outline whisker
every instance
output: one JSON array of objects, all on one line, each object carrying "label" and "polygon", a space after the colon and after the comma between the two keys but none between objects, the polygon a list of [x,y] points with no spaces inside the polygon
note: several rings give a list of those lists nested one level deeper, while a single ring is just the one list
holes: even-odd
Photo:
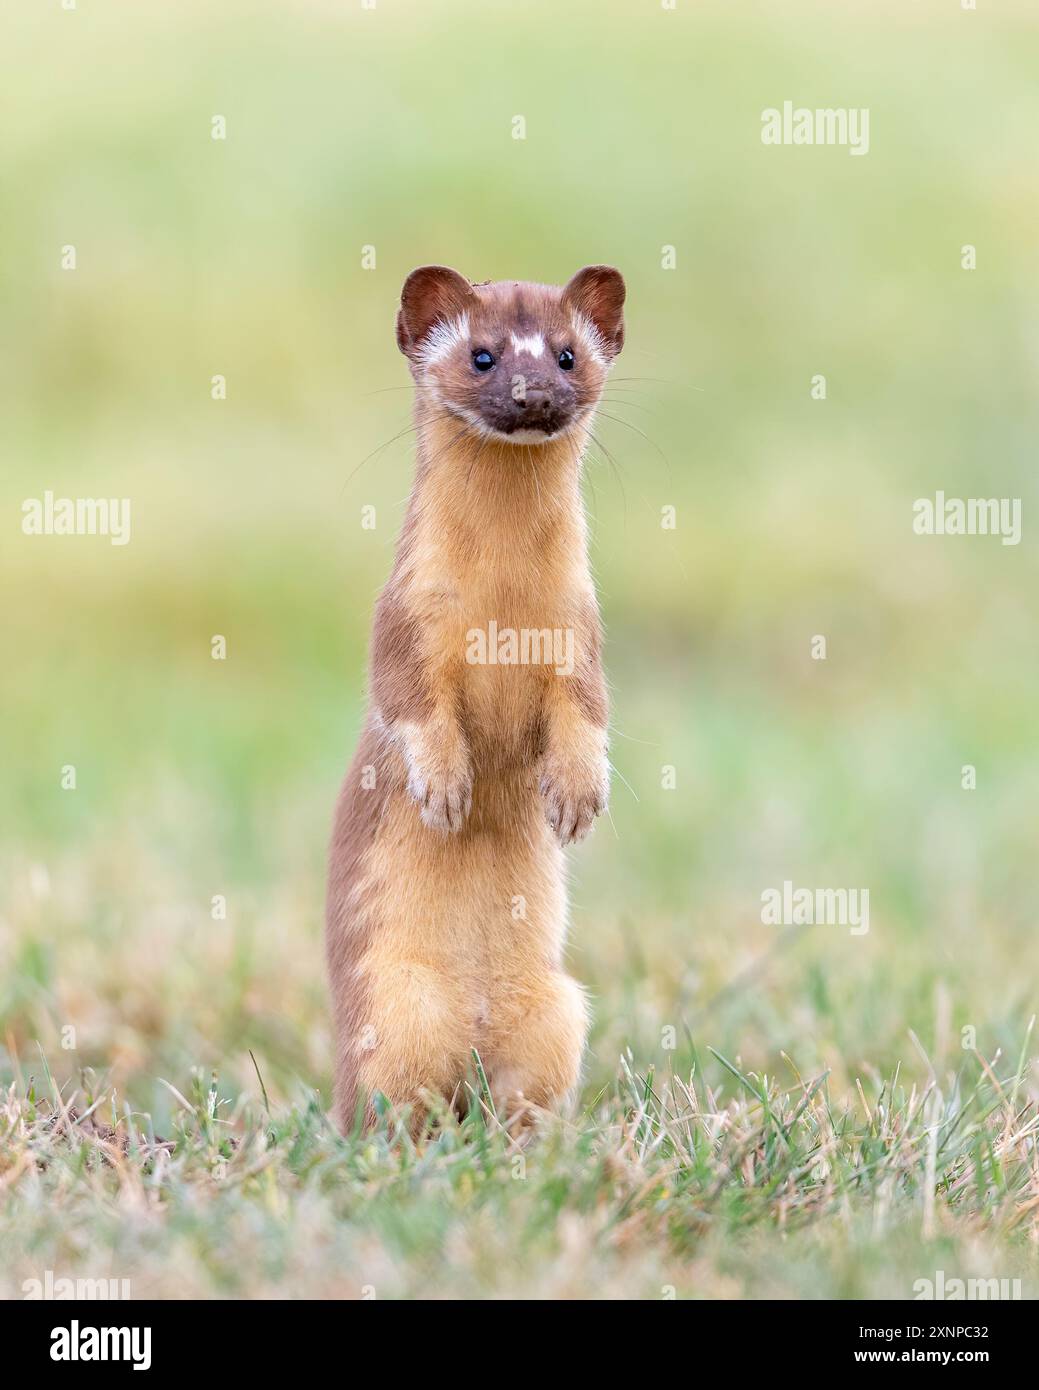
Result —
[{"label": "whisker", "polygon": [[607,396],[602,396],[599,400],[619,407],[624,406],[642,410],[651,415],[659,415],[659,412],[652,409],[635,401],[625,400],[619,400],[613,397]]},{"label": "whisker", "polygon": [[448,418],[451,412],[445,412],[444,414],[429,421],[415,423],[403,429],[379,446],[360,461],[350,473],[342,485],[341,492],[344,491],[362,467],[384,449],[411,433],[418,431],[426,423],[435,423],[439,420]]},{"label": "whisker", "polygon": [[609,384],[626,382],[649,382],[678,387],[683,390],[694,390],[705,394],[707,389],[692,384],[669,379],[653,377],[611,377],[606,378]]},{"label": "whisker", "polygon": [[[572,462],[576,468],[580,469],[580,464],[582,452],[587,443],[587,437],[582,444],[578,439],[576,433],[566,437],[566,443],[571,450]],[[597,527],[598,521],[598,498],[594,483],[594,479],[590,470],[586,469],[579,471],[582,483],[586,480],[592,492],[593,500],[593,514]]]},{"label": "whisker", "polygon": [[630,783],[619,770],[616,765],[612,760],[608,760],[608,764],[611,770],[629,790],[637,803],[639,803],[639,798]]},{"label": "whisker", "polygon": [[[625,525],[627,521],[627,498],[621,475],[619,466],[611,453],[597,436],[591,435],[597,446],[606,454],[620,485],[624,503]],[[651,515],[656,515],[655,509],[640,490],[639,497],[643,504]]]},{"label": "whisker", "polygon": [[542,502],[537,466],[534,460],[531,446],[527,445],[526,449],[528,460],[531,466],[539,508]]},{"label": "whisker", "polygon": [[597,412],[605,418],[625,426],[637,434],[654,448],[664,463],[668,472],[669,482],[673,483],[673,475],[670,461],[659,446],[643,431],[631,423],[621,418],[602,411]]},{"label": "whisker", "polygon": [[625,517],[627,517],[627,499],[622,476],[618,465],[612,454],[589,428],[588,434],[597,447],[605,456],[617,479],[621,491]]},{"label": "whisker", "polygon": [[660,741],[650,741],[638,739],[616,728],[611,726],[610,733],[610,738],[622,738],[626,740],[646,747],[657,748],[661,747]]},{"label": "whisker", "polygon": [[637,376],[616,377],[610,376],[607,380],[621,382],[652,382],[660,384],[673,385],[681,384],[671,379],[667,379],[655,377],[641,376]]},{"label": "whisker", "polygon": [[480,446],[475,455],[470,465],[466,478],[466,485],[468,486],[473,472],[490,440],[489,435],[481,441]]},{"label": "whisker", "polygon": [[362,393],[364,397],[368,397],[389,392],[402,391],[435,391],[437,387],[415,383],[405,385],[393,386],[376,389],[368,392]]},{"label": "whisker", "polygon": [[[443,447],[431,458],[427,462],[427,466],[431,467],[437,463],[443,456],[450,449],[464,436],[469,433],[471,427],[467,424],[463,424],[461,429],[445,443]],[[439,417],[441,419],[447,418],[451,415],[449,411],[445,416]],[[429,423],[435,423],[435,421]]]}]

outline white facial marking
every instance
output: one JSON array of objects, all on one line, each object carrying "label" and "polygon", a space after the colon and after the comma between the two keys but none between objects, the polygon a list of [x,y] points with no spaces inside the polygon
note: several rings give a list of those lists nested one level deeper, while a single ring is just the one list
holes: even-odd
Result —
[{"label": "white facial marking", "polygon": [[435,323],[416,354],[420,362],[427,367],[447,357],[455,347],[469,340],[469,319],[466,313],[455,319],[447,322],[442,321]]},{"label": "white facial marking", "polygon": [[589,319],[580,314],[575,314],[572,321],[575,333],[584,348],[597,363],[602,366],[608,365],[608,358],[601,335]]},{"label": "white facial marking", "polygon": [[545,342],[543,336],[539,334],[525,337],[521,337],[515,334],[510,334],[513,349],[517,353],[526,353],[535,358],[539,358],[543,355],[545,348]]}]

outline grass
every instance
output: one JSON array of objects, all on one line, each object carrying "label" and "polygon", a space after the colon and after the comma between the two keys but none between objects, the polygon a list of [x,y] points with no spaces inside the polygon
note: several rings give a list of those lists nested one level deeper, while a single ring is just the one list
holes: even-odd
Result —
[{"label": "grass", "polygon": [[[0,723],[6,738],[0,796],[0,1292],[42,1275],[129,1278],[135,1295],[485,1296],[907,1298],[921,1277],[1017,1277],[1039,1290],[1036,1152],[1039,871],[1034,850],[1037,560],[1033,340],[1037,19],[1024,0],[967,12],[945,0],[841,5],[714,0],[669,10],[622,0],[513,6],[381,0],[374,10],[307,0],[293,6],[104,3],[17,7],[3,18],[6,95],[22,119],[0,129],[7,198],[0,370],[8,387],[0,491]],[[388,1122],[371,1138],[340,1140],[326,1124],[331,1054],[321,936],[324,858],[334,797],[360,724],[368,628],[411,482],[407,379],[391,330],[400,283],[414,265],[439,260],[480,277],[561,279],[600,259],[620,265],[629,285],[627,341],[587,468],[586,495],[612,691],[613,817],[573,854],[569,967],[592,993],[593,1025],[578,1108],[519,1152],[483,1110],[416,1149]],[[871,107],[871,153],[761,147],[760,110],[784,101]],[[1022,498],[1023,543],[914,536],[912,502],[936,492]],[[43,493],[132,499],[132,543],[20,535],[21,502]],[[785,882],[870,888],[870,932],[763,925],[761,893]],[[209,139],[213,113],[227,117],[227,141]],[[966,242],[978,246],[978,270],[959,268]]]},{"label": "grass", "polygon": [[194,1073],[188,1097],[170,1087],[176,1103],[171,1133],[157,1141],[152,1125],[90,1076],[75,1096],[60,1096],[43,1061],[38,1076],[12,1086],[0,1115],[6,1242],[31,1248],[32,1260],[5,1260],[5,1293],[17,1297],[20,1275],[50,1268],[72,1277],[115,1278],[132,1269],[134,1297],[649,1298],[805,1297],[818,1293],[812,1260],[829,1263],[831,1297],[912,1297],[903,1281],[907,1253],[927,1241],[930,1265],[917,1264],[916,1278],[946,1267],[969,1277],[1018,1277],[1033,1270],[1039,1178],[1034,1158],[1039,1116],[1035,1100],[1019,1103],[1020,1072],[1002,1075],[979,1055],[968,1059],[944,1094],[936,1080],[908,1090],[897,1075],[837,1100],[824,1074],[804,1080],[788,1060],[785,1080],[745,1073],[718,1053],[707,1068],[641,1074],[623,1057],[618,1078],[570,1121],[550,1120],[535,1142],[512,1139],[472,1084],[467,1118],[442,1114],[436,1138],[415,1146],[399,1117],[384,1115],[376,1132],[344,1139],[334,1132],[316,1095],[271,1108],[254,1094],[223,1095],[216,1078]]}]

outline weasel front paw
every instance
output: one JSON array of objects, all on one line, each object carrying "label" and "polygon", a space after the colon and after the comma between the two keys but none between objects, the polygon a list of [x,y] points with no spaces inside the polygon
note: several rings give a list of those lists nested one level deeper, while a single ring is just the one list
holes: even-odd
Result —
[{"label": "weasel front paw", "polygon": [[446,834],[459,831],[471,811],[472,797],[472,779],[468,767],[439,767],[427,768],[413,761],[410,768],[407,785],[408,793],[419,803],[421,820],[431,828]]},{"label": "weasel front paw", "polygon": [[605,759],[591,763],[568,762],[558,757],[547,756],[542,765],[539,790],[545,801],[546,819],[562,845],[583,840],[591,830],[594,818],[605,810],[608,798],[608,766]]},{"label": "weasel front paw", "polygon": [[472,775],[467,745],[459,730],[450,721],[432,721],[426,724],[404,726],[401,730],[407,768],[407,792],[419,804],[422,823],[444,834],[460,831],[472,808]]}]

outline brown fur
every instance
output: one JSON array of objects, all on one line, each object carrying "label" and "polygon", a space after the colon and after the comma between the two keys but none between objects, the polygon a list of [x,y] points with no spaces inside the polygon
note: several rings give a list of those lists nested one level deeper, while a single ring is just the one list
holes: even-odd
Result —
[{"label": "brown fur", "polygon": [[[392,575],[379,601],[372,638],[369,718],[339,799],[330,857],[326,939],[336,1037],[336,1115],[349,1128],[360,1098],[380,1091],[396,1106],[412,1105],[419,1126],[423,1092],[455,1095],[477,1048],[496,1101],[510,1114],[565,1098],[577,1082],[588,1014],[583,991],[563,970],[566,906],[562,844],[583,837],[607,802],[606,691],[601,669],[599,616],[588,564],[578,471],[590,416],[623,336],[623,283],[615,270],[591,266],[563,288],[506,283],[475,286],[443,267],[427,267],[410,275],[402,293],[397,342],[408,356],[417,387],[418,469]],[[573,630],[574,671],[560,675],[551,664],[469,664],[466,635],[493,622],[501,629]],[[494,370],[479,374],[472,359],[479,348],[495,354]],[[544,442],[513,443],[510,432],[543,433]],[[557,355],[567,347],[574,352],[574,370],[562,371]]]}]

